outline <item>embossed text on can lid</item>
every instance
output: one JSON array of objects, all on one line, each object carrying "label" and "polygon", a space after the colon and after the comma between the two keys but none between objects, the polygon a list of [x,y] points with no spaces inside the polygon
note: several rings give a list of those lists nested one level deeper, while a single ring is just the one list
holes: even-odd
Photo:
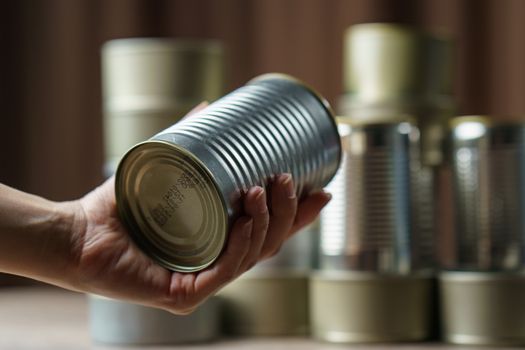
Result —
[{"label": "embossed text on can lid", "polygon": [[117,171],[116,182],[117,205],[120,216],[126,223],[131,235],[138,246],[151,257],[163,266],[171,270],[189,272],[200,270],[213,263],[221,252],[228,232],[228,219],[223,199],[214,181],[213,176],[201,162],[189,152],[182,148],[170,143],[159,141],[147,141],[134,147],[122,160]]}]

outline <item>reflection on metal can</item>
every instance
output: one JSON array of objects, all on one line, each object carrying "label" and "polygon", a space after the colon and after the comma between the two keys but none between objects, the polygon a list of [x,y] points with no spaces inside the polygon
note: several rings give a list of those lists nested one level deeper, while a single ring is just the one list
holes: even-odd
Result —
[{"label": "reflection on metal can", "polygon": [[480,271],[515,271],[525,268],[525,217],[523,213],[525,202],[525,169],[525,125],[517,123],[493,123],[488,117],[467,116],[453,119],[450,137],[450,158],[452,173],[452,193],[450,206],[455,214],[453,219],[452,232],[443,244],[447,260],[442,262],[445,269]]},{"label": "reflection on metal can", "polygon": [[432,229],[422,224],[432,220],[432,203],[422,203],[425,193],[432,189],[431,170],[421,165],[419,153],[419,130],[410,122],[375,124],[352,124],[342,118],[339,125],[344,153],[341,169],[326,189],[336,195],[321,214],[321,243],[320,266],[322,270],[340,270],[365,271],[383,273],[409,273],[422,268],[428,268],[432,264],[433,246]]},{"label": "reflection on metal can", "polygon": [[211,264],[220,254],[233,221],[240,213],[240,198],[247,189],[255,185],[267,186],[276,174],[291,173],[294,179],[298,196],[320,189],[328,183],[338,168],[341,155],[340,140],[332,113],[326,101],[302,83],[287,76],[273,74],[260,77],[215,102],[203,110],[158,134],[151,139],[134,147],[124,156],[117,170],[116,189],[118,210],[137,244],[158,263],[172,270],[187,272],[200,270]]}]

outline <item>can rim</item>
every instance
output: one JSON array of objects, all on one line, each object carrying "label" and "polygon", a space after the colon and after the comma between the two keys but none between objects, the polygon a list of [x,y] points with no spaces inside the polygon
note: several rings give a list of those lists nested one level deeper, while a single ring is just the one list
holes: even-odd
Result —
[{"label": "can rim", "polygon": [[102,45],[102,51],[104,55],[112,56],[133,54],[140,53],[171,52],[179,52],[183,51],[204,53],[209,54],[222,54],[223,48],[219,40],[209,39],[183,38],[178,39],[161,37],[132,37],[130,38],[120,38],[107,41]]},{"label": "can rim", "polygon": [[494,116],[488,115],[461,115],[455,117],[450,120],[449,124],[450,128],[454,128],[458,126],[463,123],[470,122],[475,122],[480,123],[487,127],[502,126],[521,126],[525,125],[525,122],[518,120],[512,120],[510,115],[500,115],[503,117],[509,117],[502,120],[494,119]]},{"label": "can rim", "polygon": [[434,273],[431,269],[425,270],[420,270],[414,271],[408,274],[390,273],[379,273],[371,271],[345,270],[324,270],[321,269],[312,271],[312,279],[317,280],[340,281],[345,281],[349,280],[353,281],[358,280],[364,281],[371,280],[413,280],[430,279],[434,278]]},{"label": "can rim", "polygon": [[443,271],[438,275],[440,280],[443,282],[459,282],[464,283],[473,282],[496,282],[504,280],[517,280],[525,281],[525,271],[463,271],[458,270],[454,271]]},{"label": "can rim", "polygon": [[[158,264],[170,270],[175,271],[188,273],[202,270],[210,266],[218,259],[225,247],[230,228],[228,217],[226,202],[218,185],[216,177],[211,172],[198,157],[189,151],[172,143],[160,140],[147,140],[137,144],[128,150],[122,158],[118,166],[115,177],[115,191],[118,213],[135,244],[140,247],[142,251]],[[176,150],[196,164],[199,170],[206,177],[210,179],[209,183],[217,195],[220,200],[221,214],[221,219],[225,223],[221,240],[218,244],[221,247],[216,254],[204,263],[193,266],[186,266],[168,261],[149,249],[152,243],[144,243],[144,239],[139,237],[143,236],[138,225],[135,225],[137,220],[133,217],[129,203],[125,203],[129,200],[127,193],[124,188],[122,175],[125,161],[135,150],[148,144],[156,144]]]},{"label": "can rim", "polygon": [[394,125],[402,123],[410,123],[416,125],[417,123],[417,118],[411,114],[407,113],[400,113],[391,118],[380,118],[367,120],[361,119],[353,118],[349,116],[336,116],[336,120],[338,124],[342,124],[356,127],[375,126],[379,126]]},{"label": "can rim", "polygon": [[433,40],[450,43],[454,42],[453,37],[450,33],[443,31],[429,31],[423,30],[415,26],[408,24],[392,22],[365,22],[361,23],[357,23],[350,26],[345,29],[344,34],[345,38],[356,32],[369,31],[378,32],[393,32],[404,33],[411,35],[415,38],[419,37],[428,40]]}]

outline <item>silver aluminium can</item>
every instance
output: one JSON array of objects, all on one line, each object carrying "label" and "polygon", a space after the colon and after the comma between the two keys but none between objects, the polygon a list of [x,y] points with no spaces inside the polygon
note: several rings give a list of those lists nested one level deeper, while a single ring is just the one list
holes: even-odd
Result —
[{"label": "silver aluminium can", "polygon": [[448,196],[452,201],[448,204],[454,213],[451,235],[444,240],[446,260],[442,262],[444,268],[451,270],[490,271],[523,271],[525,264],[525,217],[523,213],[525,206],[525,126],[521,123],[496,123],[487,117],[479,116],[457,117],[451,121],[450,145],[450,159],[452,174],[452,195]]},{"label": "silver aluminium can", "polygon": [[160,264],[172,270],[187,272],[200,270],[210,265],[220,254],[232,224],[241,211],[240,199],[249,188],[255,185],[268,186],[274,176],[281,173],[292,173],[299,197],[324,187],[334,175],[339,165],[341,154],[340,140],[331,110],[326,101],[303,83],[283,75],[272,74],[257,78],[208,106],[194,116],[187,118],[131,149],[124,157],[118,167],[116,181],[117,207],[138,246]]},{"label": "silver aluminium can", "polygon": [[339,125],[343,150],[343,159],[341,167],[334,179],[326,189],[335,194],[333,199],[321,213],[320,269],[405,274],[430,267],[433,253],[432,230],[418,230],[428,214],[420,210],[420,200],[431,187],[428,180],[428,168],[422,166],[419,154],[419,130],[411,121],[373,124],[353,123],[347,118],[340,118]]}]

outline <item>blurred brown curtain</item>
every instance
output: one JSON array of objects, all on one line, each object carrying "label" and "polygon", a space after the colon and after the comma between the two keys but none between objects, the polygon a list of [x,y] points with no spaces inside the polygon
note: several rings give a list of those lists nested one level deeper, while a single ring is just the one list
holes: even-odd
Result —
[{"label": "blurred brown curtain", "polygon": [[0,14],[0,36],[2,52],[0,59],[0,134],[0,182],[54,199],[60,200],[78,197],[101,181],[102,152],[99,48],[104,41],[115,38],[145,36],[216,38],[223,40],[228,54],[228,88],[234,88],[257,74],[270,71],[284,72],[300,77],[316,87],[333,102],[342,91],[342,35],[345,28],[354,23],[373,22],[398,22],[416,25],[433,32],[441,32],[451,35],[457,42],[455,91],[461,114],[523,115],[525,111],[525,1],[518,0],[224,0],[11,0],[2,2]]}]

